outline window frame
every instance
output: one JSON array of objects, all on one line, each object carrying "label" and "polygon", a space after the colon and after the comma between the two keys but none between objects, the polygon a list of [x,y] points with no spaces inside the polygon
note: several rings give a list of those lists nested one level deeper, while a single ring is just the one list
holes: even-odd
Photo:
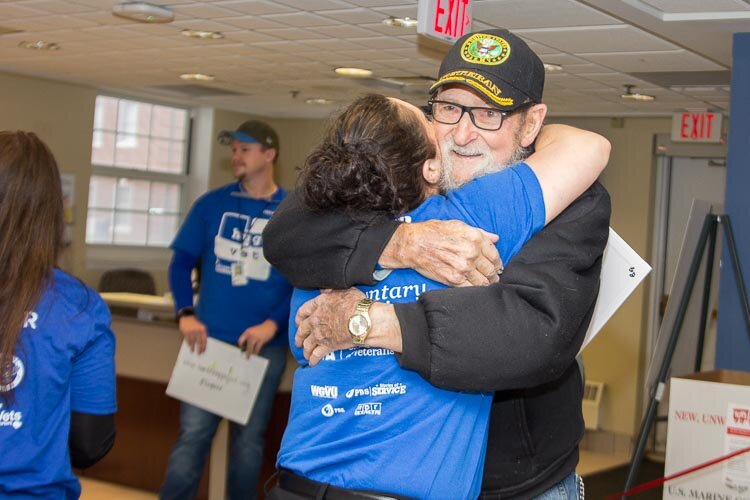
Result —
[{"label": "window frame", "polygon": [[[136,97],[103,93],[97,93],[97,98],[104,97],[118,100],[118,114],[119,112],[119,101],[123,100],[156,106],[161,106],[185,111],[185,117],[181,173],[172,173],[128,167],[121,167],[110,165],[97,164],[90,157],[91,167],[91,174],[89,178],[89,193],[91,188],[91,178],[96,177],[106,177],[114,179],[116,183],[121,179],[131,179],[137,181],[155,182],[176,185],[179,191],[178,212],[165,212],[165,215],[174,215],[177,219],[176,234],[185,215],[186,207],[186,194],[189,181],[189,171],[192,142],[192,109],[188,107],[179,105]],[[144,243],[129,243],[115,242],[114,221],[117,214],[130,213],[145,214],[149,225],[150,215],[162,215],[152,213],[150,206],[143,210],[117,209],[115,200],[112,208],[91,207],[87,196],[86,222],[88,227],[90,210],[97,210],[109,211],[113,218],[113,224],[110,243],[88,241],[88,231],[86,231],[85,245],[96,253],[104,252],[108,249],[144,249],[150,252],[158,252],[169,250],[169,244],[149,244],[148,233],[148,224],[146,228],[146,239]],[[116,126],[115,130],[95,128],[95,119],[92,128],[90,151],[93,155],[94,141],[97,132],[115,133],[115,142],[120,135],[117,126],[120,117],[116,114],[114,119]],[[158,136],[151,135],[151,129],[148,134],[141,133],[127,134],[150,139],[165,139]],[[151,148],[147,148],[147,166]]]}]

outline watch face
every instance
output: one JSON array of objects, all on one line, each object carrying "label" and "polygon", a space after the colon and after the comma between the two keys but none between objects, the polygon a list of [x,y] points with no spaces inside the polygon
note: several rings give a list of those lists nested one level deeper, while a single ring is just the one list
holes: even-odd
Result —
[{"label": "watch face", "polygon": [[365,317],[361,314],[357,314],[352,316],[349,320],[349,330],[352,335],[360,336],[366,334],[369,328],[369,323]]}]

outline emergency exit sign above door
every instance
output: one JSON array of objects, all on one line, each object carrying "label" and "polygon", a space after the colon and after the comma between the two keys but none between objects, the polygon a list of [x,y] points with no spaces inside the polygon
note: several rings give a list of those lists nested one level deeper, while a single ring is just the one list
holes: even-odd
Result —
[{"label": "emergency exit sign above door", "polygon": [[471,14],[472,0],[419,0],[418,7],[418,21],[417,30],[418,34],[424,35],[435,39],[452,43],[471,30]]},{"label": "emergency exit sign above door", "polygon": [[686,112],[673,114],[671,140],[677,142],[688,142],[717,143],[721,143],[722,119],[722,114],[705,111],[690,111]]}]

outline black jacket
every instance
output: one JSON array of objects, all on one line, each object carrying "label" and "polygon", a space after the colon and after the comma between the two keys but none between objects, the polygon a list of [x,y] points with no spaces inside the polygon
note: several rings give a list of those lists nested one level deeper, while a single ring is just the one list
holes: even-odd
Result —
[{"label": "black jacket", "polygon": [[[611,206],[608,193],[598,182],[531,240],[507,265],[499,283],[485,287],[443,289],[422,294],[418,302],[395,305],[403,336],[403,354],[398,358],[403,368],[415,370],[436,386],[456,390],[495,391],[481,498],[530,498],[541,493],[574,471],[578,461],[578,446],[584,431],[581,407],[583,385],[575,358],[585,335],[598,292],[602,253],[606,244]],[[399,223],[369,214],[317,213],[307,210],[293,193],[281,205],[264,231],[264,251],[267,259],[296,286],[307,288],[344,288],[357,284],[374,284],[372,272],[381,253]]]}]

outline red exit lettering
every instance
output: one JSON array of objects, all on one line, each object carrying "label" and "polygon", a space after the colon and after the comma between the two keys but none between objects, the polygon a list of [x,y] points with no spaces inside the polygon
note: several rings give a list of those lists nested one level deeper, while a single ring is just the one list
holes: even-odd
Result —
[{"label": "red exit lettering", "polygon": [[680,134],[683,139],[707,139],[711,137],[713,132],[713,122],[715,115],[712,113],[683,113],[681,117],[680,128]]},{"label": "red exit lettering", "polygon": [[442,33],[455,38],[459,38],[465,34],[466,27],[470,24],[471,20],[467,14],[467,10],[470,0],[437,0],[436,5],[434,23],[434,28],[435,32]]}]

